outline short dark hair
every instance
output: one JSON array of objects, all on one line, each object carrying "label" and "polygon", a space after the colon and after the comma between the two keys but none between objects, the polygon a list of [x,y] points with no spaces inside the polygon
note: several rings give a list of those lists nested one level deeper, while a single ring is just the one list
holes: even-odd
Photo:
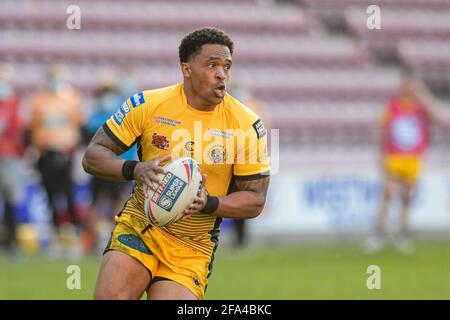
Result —
[{"label": "short dark hair", "polygon": [[217,28],[213,27],[206,27],[194,30],[188,34],[183,38],[179,47],[179,58],[181,63],[186,62],[193,56],[199,53],[201,49],[204,44],[218,44],[226,46],[229,48],[231,54],[233,54],[234,44],[230,37],[223,31]]}]

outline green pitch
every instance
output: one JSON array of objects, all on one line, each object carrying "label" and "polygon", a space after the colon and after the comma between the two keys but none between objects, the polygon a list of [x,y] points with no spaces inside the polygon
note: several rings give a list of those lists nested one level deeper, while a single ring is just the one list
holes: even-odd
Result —
[{"label": "green pitch", "polygon": [[[369,256],[364,255],[357,244],[341,245],[317,245],[252,247],[237,251],[227,248],[219,248],[216,257],[214,267],[206,295],[206,299],[450,299],[450,244],[443,241],[437,242],[418,242],[414,255],[404,256],[389,247],[380,254]],[[100,261],[98,257],[88,257],[75,261],[64,260],[50,261],[41,257],[27,257],[18,261],[9,261],[5,255],[0,255],[0,299],[91,299],[93,289]],[[79,265],[81,274],[80,289],[68,290],[66,284],[68,277],[67,268],[71,265]],[[366,283],[371,274],[366,273],[369,265],[376,265],[380,267],[381,274],[380,281],[381,289],[368,290]]]}]

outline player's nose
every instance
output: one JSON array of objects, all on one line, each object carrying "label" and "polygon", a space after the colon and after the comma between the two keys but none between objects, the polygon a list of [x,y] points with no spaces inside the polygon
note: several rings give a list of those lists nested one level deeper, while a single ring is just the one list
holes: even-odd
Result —
[{"label": "player's nose", "polygon": [[219,80],[225,80],[226,78],[226,74],[224,69],[222,68],[217,68],[216,79]]}]

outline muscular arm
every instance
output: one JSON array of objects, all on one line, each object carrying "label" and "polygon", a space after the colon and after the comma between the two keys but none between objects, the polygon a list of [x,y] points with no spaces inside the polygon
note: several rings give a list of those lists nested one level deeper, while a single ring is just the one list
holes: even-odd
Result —
[{"label": "muscular arm", "polygon": [[219,208],[211,215],[228,218],[235,218],[239,219],[248,218],[255,218],[261,213],[266,201],[266,196],[270,180],[269,176],[255,180],[251,180],[247,181],[243,180],[237,180],[236,185],[238,191],[223,197],[219,197]]},{"label": "muscular arm", "polygon": [[126,151],[116,144],[112,139],[108,137],[103,128],[99,128],[86,149],[82,162],[83,168],[88,173],[104,179],[119,181],[126,181],[122,174],[122,167],[125,160],[118,157],[121,154]]},{"label": "muscular arm", "polygon": [[[83,167],[86,172],[104,179],[118,181],[127,181],[123,175],[122,168],[125,161],[117,156],[127,151],[118,145],[104,132],[103,128],[100,128],[92,139],[86,150],[85,154],[82,161]],[[160,164],[171,159],[170,154],[165,156],[146,161],[141,161],[136,164],[133,174],[135,180],[144,186],[144,193],[147,197],[147,188],[155,190],[160,182],[161,184],[161,178],[157,175],[165,172]]]}]

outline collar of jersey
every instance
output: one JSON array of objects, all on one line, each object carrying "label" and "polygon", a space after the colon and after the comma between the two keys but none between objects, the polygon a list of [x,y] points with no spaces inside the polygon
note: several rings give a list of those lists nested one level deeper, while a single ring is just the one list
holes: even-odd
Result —
[{"label": "collar of jersey", "polygon": [[183,89],[183,82],[180,83],[181,96],[182,102],[188,112],[198,117],[208,118],[212,116],[213,114],[219,110],[224,102],[223,101],[214,108],[214,110],[210,111],[202,111],[195,108],[189,105]]}]

